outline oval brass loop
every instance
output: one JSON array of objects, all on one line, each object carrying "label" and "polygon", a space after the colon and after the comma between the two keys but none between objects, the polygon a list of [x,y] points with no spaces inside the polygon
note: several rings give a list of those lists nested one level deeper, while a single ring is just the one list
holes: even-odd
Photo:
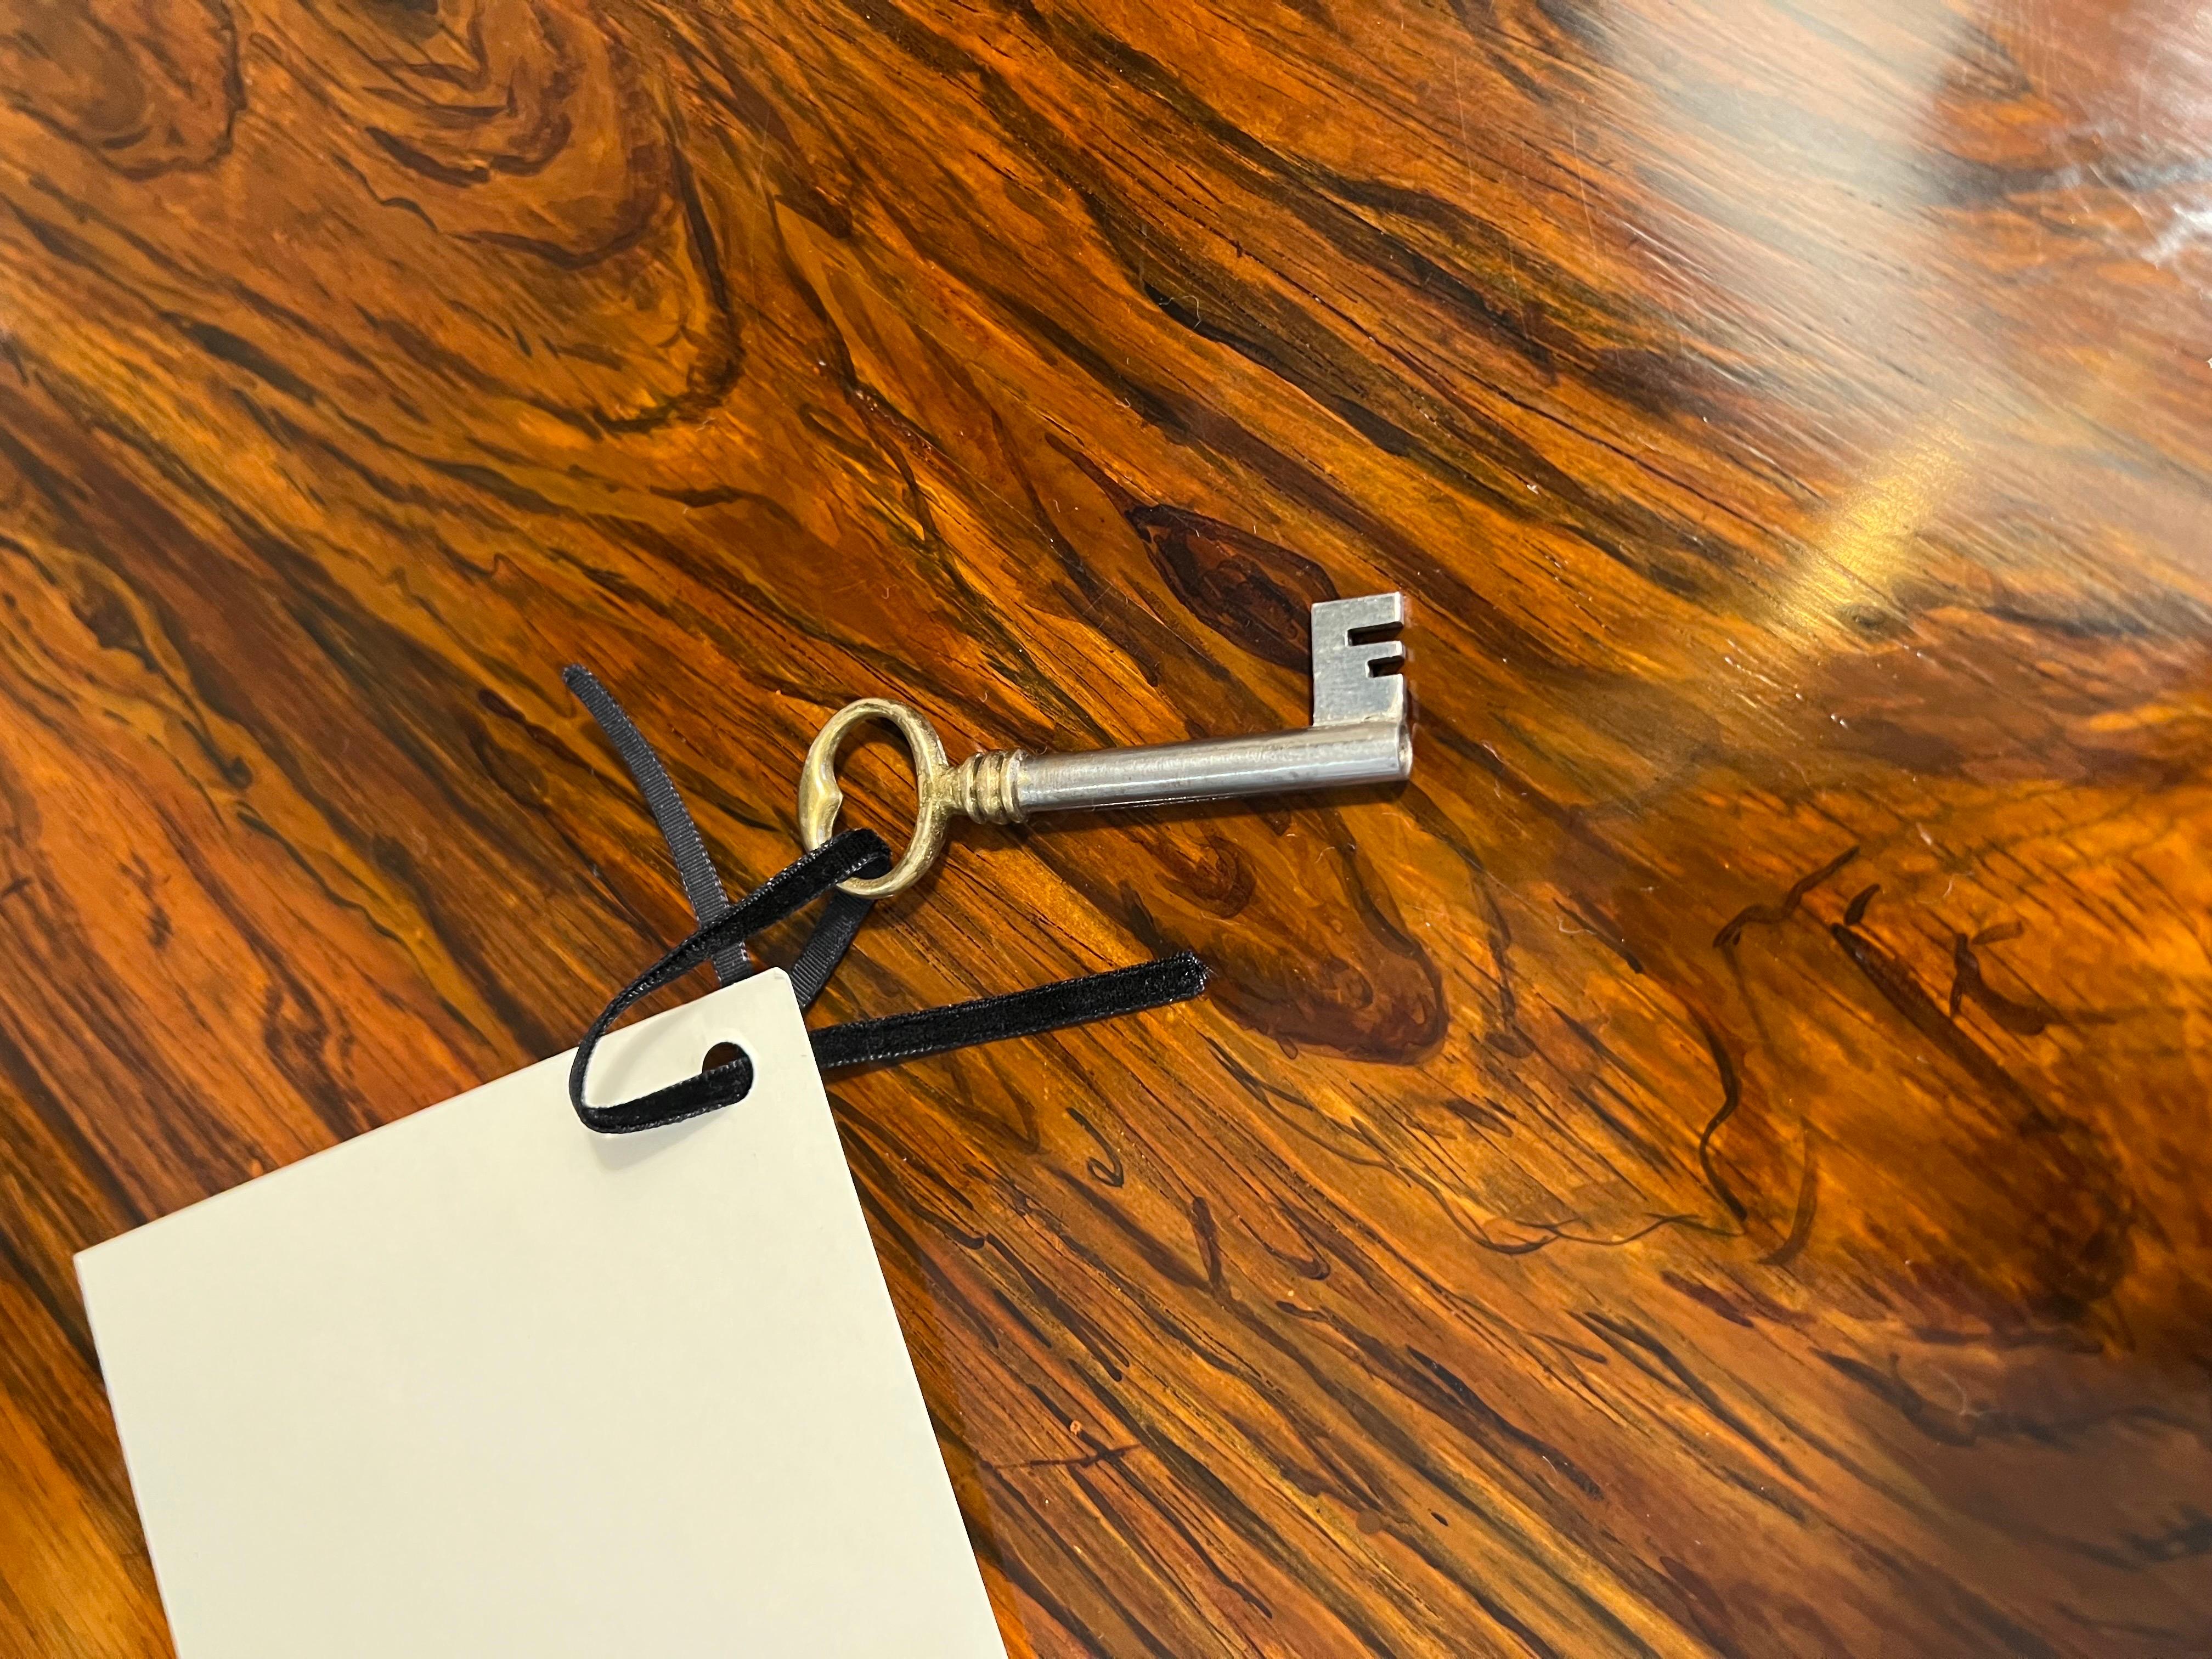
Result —
[{"label": "oval brass loop", "polygon": [[939,856],[946,839],[952,807],[947,785],[951,774],[941,741],[926,718],[908,706],[885,699],[868,698],[850,702],[831,716],[811,744],[802,769],[798,793],[799,827],[803,843],[809,852],[824,843],[833,833],[845,798],[835,774],[839,748],[851,727],[863,721],[878,719],[896,726],[908,746],[915,775],[918,800],[915,828],[908,849],[888,875],[875,878],[855,878],[840,884],[842,890],[869,899],[887,896],[911,886]]}]

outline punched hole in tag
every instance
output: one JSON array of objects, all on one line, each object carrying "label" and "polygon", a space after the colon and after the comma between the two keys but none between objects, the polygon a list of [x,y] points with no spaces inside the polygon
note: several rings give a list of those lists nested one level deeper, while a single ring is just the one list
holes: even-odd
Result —
[{"label": "punched hole in tag", "polygon": [[702,1062],[702,1074],[738,1061],[747,1057],[742,1046],[732,1041],[723,1040],[714,1043],[706,1051]]}]

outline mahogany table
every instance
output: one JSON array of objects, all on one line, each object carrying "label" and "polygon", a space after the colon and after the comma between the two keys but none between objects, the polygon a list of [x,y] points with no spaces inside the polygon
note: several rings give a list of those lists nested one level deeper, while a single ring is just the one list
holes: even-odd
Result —
[{"label": "mahogany table", "polygon": [[[168,1650],[70,1261],[73,1250],[572,1043],[589,1014],[688,921],[650,821],[557,672],[591,663],[662,744],[733,883],[788,861],[798,757],[828,710],[860,694],[912,702],[963,751],[1164,740],[1297,723],[1310,602],[1396,588],[1410,596],[1419,762],[1402,790],[963,832],[935,879],[878,911],[822,1017],[887,1012],[1194,947],[1216,972],[1203,1004],[839,1080],[838,1121],[1011,1651],[1025,1656],[2179,1655],[2212,1651],[2212,28],[2181,0],[1796,5],[1749,0],[15,0],[0,58],[0,1651],[75,1659]],[[887,743],[854,766],[855,817],[899,834],[903,771]]]}]

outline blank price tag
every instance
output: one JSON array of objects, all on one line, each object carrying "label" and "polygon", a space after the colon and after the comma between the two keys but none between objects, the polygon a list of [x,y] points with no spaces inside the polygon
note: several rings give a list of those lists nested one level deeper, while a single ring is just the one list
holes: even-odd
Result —
[{"label": "blank price tag", "polygon": [[737,1041],[757,1068],[747,1099],[692,1121],[629,1137],[599,1137],[580,1125],[564,1095],[568,1056],[547,1060],[86,1251],[76,1259],[100,1358],[179,1659],[558,1659],[650,1654],[656,1659],[1004,1659],[1002,1646],[899,1330],[787,979],[770,970],[611,1036],[592,1069],[595,1098],[629,1098],[696,1071],[714,1042]]}]

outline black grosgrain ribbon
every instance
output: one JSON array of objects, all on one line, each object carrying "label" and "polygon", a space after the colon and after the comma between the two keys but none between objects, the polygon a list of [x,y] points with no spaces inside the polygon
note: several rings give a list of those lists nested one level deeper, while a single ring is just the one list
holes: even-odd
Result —
[{"label": "black grosgrain ribbon", "polygon": [[[638,1001],[711,961],[725,984],[752,971],[745,941],[826,895],[823,914],[787,970],[802,1009],[817,999],[871,910],[872,902],[838,890],[844,880],[884,874],[890,867],[888,849],[872,831],[845,831],[776,873],[732,905],[687,808],[652,748],[622,709],[586,671],[573,667],[565,676],[629,768],[669,845],[700,924],[690,936],[615,996],[592,1023],[577,1048],[568,1079],[571,1104],[586,1127],[605,1133],[629,1133],[672,1124],[735,1103],[750,1091],[754,1066],[746,1054],[633,1099],[605,1107],[586,1103],[586,1087],[592,1056],[613,1024]],[[1004,1038],[1029,1036],[1187,1000],[1203,991],[1206,971],[1195,954],[1184,953],[1025,990],[944,1006],[821,1028],[810,1032],[815,1060],[823,1071],[899,1061]]]},{"label": "black grosgrain ribbon", "polygon": [[[628,769],[669,849],[684,892],[697,921],[702,924],[716,920],[731,907],[726,890],[705,848],[692,816],[659,757],[625,711],[589,670],[578,664],[564,671],[563,681],[591,714]],[[714,959],[719,984],[729,984],[744,977],[752,970],[743,942]]]}]

